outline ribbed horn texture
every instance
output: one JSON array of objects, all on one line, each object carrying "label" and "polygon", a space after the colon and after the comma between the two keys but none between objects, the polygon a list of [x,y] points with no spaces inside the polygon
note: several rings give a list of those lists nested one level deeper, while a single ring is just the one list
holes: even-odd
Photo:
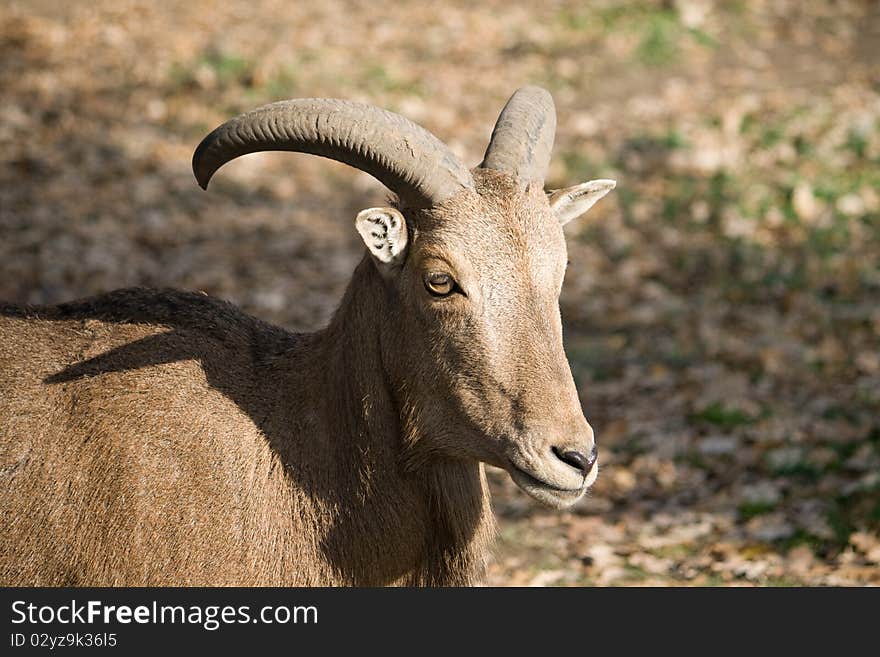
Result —
[{"label": "ribbed horn texture", "polygon": [[205,189],[214,173],[226,163],[242,155],[260,151],[291,151],[308,153],[340,161],[371,174],[400,197],[404,204],[413,207],[430,207],[465,189],[474,189],[471,174],[444,144],[426,130],[397,114],[366,104],[346,100],[309,98],[275,102],[238,116],[218,127],[199,144],[193,156],[193,171],[200,186]]},{"label": "ribbed horn texture", "polygon": [[516,91],[507,102],[497,121],[481,167],[503,171],[513,175],[523,188],[534,180],[543,183],[548,168],[555,135],[556,121],[555,107],[551,95],[545,89],[535,86],[526,86]]}]

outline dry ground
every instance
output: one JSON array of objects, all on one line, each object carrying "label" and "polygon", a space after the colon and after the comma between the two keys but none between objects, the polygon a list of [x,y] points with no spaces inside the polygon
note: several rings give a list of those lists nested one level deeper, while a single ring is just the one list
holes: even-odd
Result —
[{"label": "dry ground", "polygon": [[601,2],[500,2],[396,3],[393,13],[368,2],[98,0],[86,3],[6,0],[0,14],[0,299],[45,304],[134,284],[198,289],[235,301],[254,314],[296,329],[315,329],[330,315],[361,250],[350,221],[358,209],[380,203],[385,193],[371,178],[325,160],[282,154],[251,156],[228,166],[207,195],[197,188],[189,170],[191,152],[205,132],[233,114],[268,101],[299,96],[334,96],[365,100],[401,112],[443,138],[467,163],[478,163],[500,106],[515,88],[529,82],[549,87],[558,103],[559,128],[549,188],[604,176],[618,179],[618,191],[594,210],[589,221],[567,227],[572,261],[562,301],[567,349],[586,411],[599,436],[604,468],[592,495],[566,514],[545,510],[517,491],[503,473],[491,472],[501,536],[488,581],[495,585],[809,584],[879,584],[880,575],[880,4],[871,1]]}]

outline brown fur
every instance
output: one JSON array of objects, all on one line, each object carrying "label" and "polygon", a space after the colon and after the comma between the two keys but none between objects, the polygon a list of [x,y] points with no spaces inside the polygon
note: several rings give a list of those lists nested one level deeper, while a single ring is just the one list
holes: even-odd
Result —
[{"label": "brown fur", "polygon": [[[504,175],[476,170],[477,194],[468,193],[432,211],[405,212],[411,235],[407,264],[392,278],[382,274],[368,254],[361,262],[329,327],[314,334],[294,334],[247,316],[230,304],[196,293],[131,289],[48,308],[0,307],[0,512],[2,516],[0,583],[5,585],[464,585],[479,581],[494,528],[481,460],[507,467],[506,453],[549,452],[549,440],[588,431],[562,349],[557,297],[566,258],[562,232],[540,190],[521,195]],[[437,305],[424,295],[420,267],[437,254],[457,262],[472,289],[471,306]]]}]

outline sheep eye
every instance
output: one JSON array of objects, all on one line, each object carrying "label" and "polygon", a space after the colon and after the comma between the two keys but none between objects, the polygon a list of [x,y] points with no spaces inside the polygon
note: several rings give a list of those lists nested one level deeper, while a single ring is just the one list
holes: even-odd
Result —
[{"label": "sheep eye", "polygon": [[425,285],[429,293],[434,296],[441,297],[447,296],[455,290],[455,283],[450,275],[441,273],[431,273],[426,275],[425,280]]}]

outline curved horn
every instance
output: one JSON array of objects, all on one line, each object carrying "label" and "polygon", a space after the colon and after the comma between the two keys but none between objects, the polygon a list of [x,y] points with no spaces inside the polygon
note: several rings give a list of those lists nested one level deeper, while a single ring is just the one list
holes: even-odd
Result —
[{"label": "curved horn", "polygon": [[417,207],[427,207],[440,202],[464,189],[474,189],[470,173],[444,144],[426,130],[399,115],[366,104],[343,100],[310,98],[276,102],[245,113],[224,123],[204,138],[195,151],[192,164],[195,178],[205,190],[213,174],[226,163],[242,155],[260,151],[290,151],[310,153],[340,161],[371,174],[408,204]]},{"label": "curved horn", "polygon": [[515,176],[522,187],[533,181],[543,181],[548,167],[555,134],[556,122],[555,106],[549,92],[537,86],[526,86],[516,91],[507,102],[497,121],[481,167],[503,171]]}]

